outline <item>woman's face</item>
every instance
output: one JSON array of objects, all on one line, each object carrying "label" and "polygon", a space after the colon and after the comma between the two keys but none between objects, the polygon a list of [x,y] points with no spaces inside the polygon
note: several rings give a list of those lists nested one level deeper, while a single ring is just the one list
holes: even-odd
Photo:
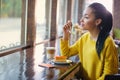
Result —
[{"label": "woman's face", "polygon": [[93,30],[96,26],[96,22],[95,15],[90,7],[88,7],[85,11],[83,16],[80,21],[80,23],[81,27],[85,30]]}]

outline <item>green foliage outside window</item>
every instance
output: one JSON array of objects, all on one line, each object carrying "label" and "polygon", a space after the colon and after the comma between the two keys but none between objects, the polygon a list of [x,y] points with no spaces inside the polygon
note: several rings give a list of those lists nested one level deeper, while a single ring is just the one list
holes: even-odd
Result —
[{"label": "green foliage outside window", "polygon": [[118,28],[114,28],[113,30],[113,34],[115,39],[119,39],[120,41],[120,29]]},{"label": "green foliage outside window", "polygon": [[0,3],[1,7],[0,5],[1,10],[1,14],[0,17],[21,17],[21,10],[22,0],[1,0],[1,5]]},{"label": "green foliage outside window", "polygon": [[[120,28],[114,28],[113,31],[113,35],[114,39],[119,40],[120,40]],[[118,47],[118,52],[120,55],[120,47]]]}]

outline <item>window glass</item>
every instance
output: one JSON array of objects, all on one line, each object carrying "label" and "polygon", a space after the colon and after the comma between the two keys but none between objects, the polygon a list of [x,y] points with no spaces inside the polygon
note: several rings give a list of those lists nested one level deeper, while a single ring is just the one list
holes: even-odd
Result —
[{"label": "window glass", "polygon": [[98,2],[102,4],[112,13],[113,5],[113,0],[86,0],[86,5],[87,7],[90,3],[97,2]]},{"label": "window glass", "polygon": [[[36,8],[35,12],[36,22],[36,43],[43,41],[45,38],[46,40],[46,36],[49,35],[47,33],[48,31],[46,27],[46,18],[45,14],[47,14],[45,10],[46,8],[46,0],[36,0]],[[47,24],[48,24],[48,23],[47,22]]]},{"label": "window glass", "polygon": [[57,3],[57,28],[58,36],[61,36],[62,34],[62,29],[66,21],[66,8],[67,4],[66,6],[67,1],[65,0],[58,0]]},{"label": "window glass", "polygon": [[22,3],[22,0],[0,0],[1,1],[0,4],[0,50],[2,50],[6,49],[20,45],[21,41],[20,42],[21,38],[21,17],[22,7],[21,9],[22,5],[21,7]]}]

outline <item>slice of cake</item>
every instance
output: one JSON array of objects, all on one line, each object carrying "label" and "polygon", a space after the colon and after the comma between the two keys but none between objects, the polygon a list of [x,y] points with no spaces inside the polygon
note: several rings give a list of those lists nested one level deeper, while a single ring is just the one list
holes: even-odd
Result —
[{"label": "slice of cake", "polygon": [[55,60],[54,58],[55,62],[66,62],[67,58],[66,56],[55,56]]}]

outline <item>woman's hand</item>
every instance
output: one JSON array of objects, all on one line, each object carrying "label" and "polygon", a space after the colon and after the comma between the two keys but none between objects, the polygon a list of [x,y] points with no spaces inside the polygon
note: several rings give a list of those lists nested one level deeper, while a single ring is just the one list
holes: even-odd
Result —
[{"label": "woman's hand", "polygon": [[69,40],[71,32],[72,27],[72,23],[73,22],[69,21],[64,25],[63,30],[63,40]]}]

